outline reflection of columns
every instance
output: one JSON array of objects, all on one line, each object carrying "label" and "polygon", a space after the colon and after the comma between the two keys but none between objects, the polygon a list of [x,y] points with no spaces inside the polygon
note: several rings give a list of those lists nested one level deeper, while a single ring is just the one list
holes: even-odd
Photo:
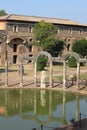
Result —
[{"label": "reflection of columns", "polygon": [[35,60],[34,65],[34,84],[36,88],[37,86],[37,64]]},{"label": "reflection of columns", "polygon": [[36,94],[36,90],[34,90],[34,114],[38,113],[37,112],[37,101],[36,98],[37,100]]},{"label": "reflection of columns", "polygon": [[5,90],[5,115],[7,115],[7,106],[8,96],[8,92],[9,91]]},{"label": "reflection of columns", "polygon": [[52,114],[52,91],[49,91],[49,115],[51,118]]},{"label": "reflection of columns", "polygon": [[52,59],[50,62],[50,82],[49,86],[52,87],[53,85],[53,81],[52,76],[53,76],[52,63]]},{"label": "reflection of columns", "polygon": [[77,94],[76,99],[76,120],[79,120],[79,113],[80,115],[79,110],[79,96]]},{"label": "reflection of columns", "polygon": [[23,69],[22,71],[23,67],[23,63],[21,61],[20,64],[20,69],[19,67],[20,71],[20,86],[23,87]]},{"label": "reflection of columns", "polygon": [[64,61],[63,64],[63,88],[64,88],[68,87],[66,85],[66,61]]},{"label": "reflection of columns", "polygon": [[22,115],[22,96],[23,92],[24,91],[20,90],[20,115]]},{"label": "reflection of columns", "polygon": [[63,118],[66,119],[66,97],[64,96],[66,96],[64,91],[63,96]]},{"label": "reflection of columns", "polygon": [[79,91],[80,87],[79,83],[80,77],[80,64],[81,63],[77,62],[77,88]]},{"label": "reflection of columns", "polygon": [[9,86],[8,85],[8,62],[6,58],[5,65],[5,87]]},{"label": "reflection of columns", "polygon": [[47,92],[45,90],[41,90],[40,92],[41,96],[41,105],[43,108],[46,104],[45,93]]}]

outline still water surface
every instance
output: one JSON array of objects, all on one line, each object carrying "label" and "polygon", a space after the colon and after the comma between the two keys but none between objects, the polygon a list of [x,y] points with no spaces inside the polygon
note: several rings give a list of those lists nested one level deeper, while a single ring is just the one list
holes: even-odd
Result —
[{"label": "still water surface", "polygon": [[0,90],[0,130],[31,130],[34,128],[38,129],[36,130],[41,130],[41,124],[43,124],[44,128],[43,130],[51,130],[51,129],[65,124],[69,122],[70,120],[70,119],[74,118],[78,119],[79,117],[79,115],[80,111],[82,115],[81,118],[86,118],[84,117],[85,115],[87,119],[87,96],[78,95],[69,93],[62,92],[58,92],[41,90],[27,90],[29,89],[24,90],[20,89],[22,90]]}]

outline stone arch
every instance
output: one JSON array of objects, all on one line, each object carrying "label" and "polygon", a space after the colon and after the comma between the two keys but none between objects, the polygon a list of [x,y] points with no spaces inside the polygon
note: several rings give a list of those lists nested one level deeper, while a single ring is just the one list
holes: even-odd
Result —
[{"label": "stone arch", "polygon": [[15,36],[17,37],[10,37],[9,39],[10,43],[13,39],[19,39],[23,40],[23,44],[24,43],[27,41],[25,37],[19,37]]},{"label": "stone arch", "polygon": [[66,85],[67,82],[66,81],[66,60],[71,56],[75,57],[77,61],[77,88],[79,91],[79,87],[80,73],[80,58],[78,54],[74,52],[70,53],[69,53],[63,56],[63,61],[64,59],[63,66],[63,85],[66,89],[67,86]]},{"label": "stone arch", "polygon": [[52,60],[52,58],[51,54],[45,51],[38,53],[35,57],[36,63],[38,58],[38,57],[42,55],[43,57],[43,55],[48,57],[51,62]]},{"label": "stone arch", "polygon": [[38,57],[42,55],[47,56],[50,62],[50,80],[49,78],[50,82],[49,80],[49,85],[51,88],[53,83],[52,80],[52,71],[53,73],[52,68],[52,58],[51,54],[50,54],[47,52],[43,51],[43,52],[38,53],[34,58],[35,72],[34,74],[36,75],[34,75],[35,81],[35,86],[37,86],[37,61]]},{"label": "stone arch", "polygon": [[[17,36],[13,37],[9,37],[9,41],[10,41],[8,45],[9,45],[10,52],[9,50],[8,55],[9,58],[10,56],[10,61],[9,62],[13,64],[18,64],[23,55],[27,56],[27,55],[29,51],[26,38],[22,37],[17,37],[19,36],[15,37]],[[11,57],[10,55],[11,52]]]},{"label": "stone arch", "polygon": [[64,61],[65,61],[71,56],[75,57],[78,63],[80,58],[79,55],[77,53],[73,52],[71,53],[69,53],[63,56]]}]

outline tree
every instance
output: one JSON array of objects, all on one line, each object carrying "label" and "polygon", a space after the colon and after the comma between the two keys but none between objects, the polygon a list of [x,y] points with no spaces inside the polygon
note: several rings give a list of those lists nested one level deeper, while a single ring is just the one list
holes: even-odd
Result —
[{"label": "tree", "polygon": [[36,24],[35,25],[34,29],[34,33],[36,37],[36,38],[39,42],[40,40],[42,44],[43,43],[47,37],[51,36],[57,33],[57,29],[56,26],[53,25],[53,24],[43,21],[40,22]]},{"label": "tree", "polygon": [[4,10],[0,10],[0,16],[7,15],[7,14]]},{"label": "tree", "polygon": [[87,40],[85,39],[76,39],[72,45],[72,50],[77,53],[81,56],[83,56],[83,57],[87,55]]},{"label": "tree", "polygon": [[34,30],[35,40],[32,42],[34,46],[35,45],[41,47],[41,49],[48,52],[53,56],[58,56],[59,53],[62,52],[63,48],[64,42],[60,40],[56,37],[57,31],[58,30],[56,26],[51,23],[45,22],[46,21],[42,21],[40,22],[35,24]]},{"label": "tree", "polygon": [[62,52],[64,45],[64,41],[60,40],[56,38],[50,37],[48,37],[43,45],[42,44],[43,48],[42,46],[43,50],[44,50],[48,52],[53,56],[56,57]]}]

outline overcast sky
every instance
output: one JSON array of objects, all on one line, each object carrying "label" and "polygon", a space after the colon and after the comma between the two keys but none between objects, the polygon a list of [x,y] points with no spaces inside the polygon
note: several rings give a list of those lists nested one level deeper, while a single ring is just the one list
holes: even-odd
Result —
[{"label": "overcast sky", "polygon": [[50,17],[54,18],[69,19],[82,23],[86,23],[87,25],[87,0],[0,0],[0,10],[4,10],[9,14],[17,14],[24,15],[35,16]]}]

